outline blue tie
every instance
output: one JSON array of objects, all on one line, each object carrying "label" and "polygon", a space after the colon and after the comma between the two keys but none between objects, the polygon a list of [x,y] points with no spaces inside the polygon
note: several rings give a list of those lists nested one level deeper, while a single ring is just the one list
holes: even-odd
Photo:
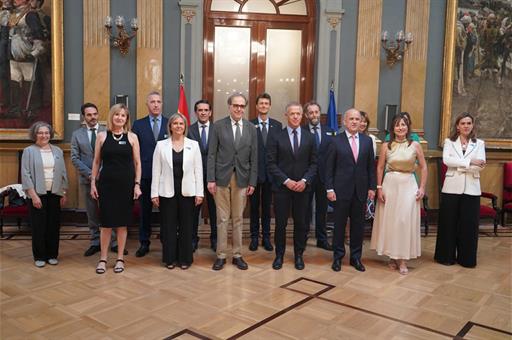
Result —
[{"label": "blue tie", "polygon": [[298,141],[298,137],[296,129],[293,129],[292,134],[293,132],[293,150],[295,155],[297,155],[299,147]]},{"label": "blue tie", "polygon": [[317,149],[319,148],[320,144],[320,137],[318,131],[318,126],[314,126],[313,129],[314,129],[314,133],[316,144]]},{"label": "blue tie", "polygon": [[203,146],[203,149],[206,149],[207,145],[206,132],[206,125],[201,125],[202,130],[201,133],[201,142]]}]

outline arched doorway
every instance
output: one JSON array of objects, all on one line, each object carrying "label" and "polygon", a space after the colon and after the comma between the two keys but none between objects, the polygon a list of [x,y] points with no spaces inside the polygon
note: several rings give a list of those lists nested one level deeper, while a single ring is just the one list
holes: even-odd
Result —
[{"label": "arched doorway", "polygon": [[205,0],[204,31],[203,86],[203,96],[213,103],[214,120],[225,117],[227,110],[226,98],[234,92],[243,92],[249,100],[245,118],[254,118],[256,114],[254,107],[254,98],[260,93],[267,91],[272,97],[272,116],[277,119],[283,121],[284,106],[290,101],[304,102],[311,99],[313,94],[314,78],[315,1],[305,0]]}]

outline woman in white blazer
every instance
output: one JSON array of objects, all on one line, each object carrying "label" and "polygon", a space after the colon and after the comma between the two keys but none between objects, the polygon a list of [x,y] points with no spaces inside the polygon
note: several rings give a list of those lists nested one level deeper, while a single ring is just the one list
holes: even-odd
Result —
[{"label": "woman in white blazer", "polygon": [[478,236],[480,200],[481,191],[480,186],[480,171],[486,166],[485,143],[477,138],[474,127],[474,117],[467,112],[459,114],[456,118],[450,137],[445,140],[443,151],[443,162],[447,167],[446,177],[442,188],[435,256],[435,260],[444,265],[452,265],[456,262],[465,267],[476,267]]},{"label": "woman in white blazer", "polygon": [[168,269],[173,269],[177,265],[186,270],[193,262],[192,233],[194,213],[194,206],[201,204],[204,196],[203,187],[203,175],[202,160],[198,142],[186,137],[188,128],[186,118],[177,112],[168,119],[168,132],[169,138],[158,142],[154,151],[153,160],[151,195],[153,204],[160,209],[161,225],[160,239],[162,244],[162,261]]}]

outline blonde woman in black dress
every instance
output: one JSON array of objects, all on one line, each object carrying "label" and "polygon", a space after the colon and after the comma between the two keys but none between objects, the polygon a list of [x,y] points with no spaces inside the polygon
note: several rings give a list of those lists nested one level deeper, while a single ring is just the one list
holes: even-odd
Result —
[{"label": "blonde woman in black dress", "polygon": [[99,201],[101,227],[100,232],[101,255],[95,273],[102,274],[106,272],[107,256],[112,229],[117,228],[118,253],[114,268],[114,273],[120,273],[124,271],[124,252],[127,236],[127,226],[131,224],[133,203],[141,194],[140,186],[141,170],[138,137],[130,131],[130,123],[129,112],[125,104],[116,104],[110,109],[107,125],[107,131],[98,133],[96,142],[91,181],[91,196]]}]

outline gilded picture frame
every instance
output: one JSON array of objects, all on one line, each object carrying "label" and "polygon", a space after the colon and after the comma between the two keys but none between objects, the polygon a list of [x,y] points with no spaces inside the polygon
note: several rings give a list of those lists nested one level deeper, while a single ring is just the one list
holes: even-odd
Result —
[{"label": "gilded picture frame", "polygon": [[[460,99],[453,96],[467,96],[463,98],[468,102],[472,100],[471,93],[460,93],[460,84],[457,89],[457,79],[464,79],[464,76],[460,77],[457,73],[460,66],[457,65],[456,49],[457,45],[457,31],[461,26],[461,16],[469,10],[463,7],[459,7],[460,3],[459,0],[447,0],[444,51],[441,116],[440,117],[440,125],[439,145],[442,146],[445,139],[449,136],[454,118],[461,111],[468,111],[476,116],[478,138],[483,139],[488,149],[503,150],[512,149],[512,139],[507,135],[510,133],[505,130],[506,138],[496,138],[497,133],[492,133],[493,129],[497,132],[500,127],[508,126],[510,117],[507,118],[507,113],[510,108],[506,109],[504,118],[499,115],[493,115],[493,111],[488,111],[484,117],[479,117],[479,112],[470,112],[473,110],[463,110],[454,108],[454,102]],[[478,129],[481,118],[486,120],[487,127],[487,132],[483,133]],[[490,79],[494,76],[492,71],[486,76]],[[479,76],[484,76],[483,71],[479,70]],[[462,87],[462,91],[467,91]],[[504,91],[501,89],[495,91]]]},{"label": "gilded picture frame", "polygon": [[[44,9],[49,9],[46,14],[50,14],[51,40],[50,46],[51,58],[48,62],[51,67],[51,115],[51,121],[47,122],[52,125],[55,131],[54,139],[61,140],[64,138],[64,66],[63,43],[63,0],[52,0],[44,2]],[[5,141],[15,141],[28,140],[28,127],[19,128],[15,127],[11,128],[8,123],[0,127],[0,140]],[[50,91],[47,90],[48,97],[50,95]],[[18,118],[22,120],[27,118]],[[38,120],[36,116],[34,120]]]}]

